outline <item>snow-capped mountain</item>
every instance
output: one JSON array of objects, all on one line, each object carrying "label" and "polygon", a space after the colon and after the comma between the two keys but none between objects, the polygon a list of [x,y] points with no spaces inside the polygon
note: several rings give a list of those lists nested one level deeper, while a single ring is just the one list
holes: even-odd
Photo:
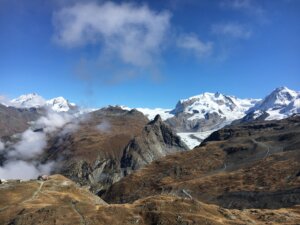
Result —
[{"label": "snow-capped mountain", "polygon": [[[135,108],[149,118],[149,120],[153,120],[158,113],[164,121],[170,125],[190,148],[193,148],[213,132],[225,126],[230,124],[234,121],[239,122],[245,122],[255,120],[272,120],[283,119],[296,113],[300,113],[300,92],[291,90],[286,87],[281,87],[276,89],[263,99],[242,99],[232,96],[219,93],[210,93],[206,92],[202,94],[178,101],[174,109],[169,109],[157,108],[153,109],[145,108]],[[71,103],[63,97],[59,97],[48,100],[34,93],[30,94],[24,95],[10,101],[6,101],[2,104],[13,106],[17,108],[36,108],[45,107],[50,108],[54,111],[59,112],[71,112],[75,115],[81,115],[97,109],[80,109],[73,103]],[[132,108],[121,106],[125,110],[131,110]]]},{"label": "snow-capped mountain", "polygon": [[72,103],[69,102],[69,101],[62,97],[56,97],[58,98],[54,98],[47,101],[46,104],[48,106],[53,110],[57,112],[67,112],[76,109],[76,104]]},{"label": "snow-capped mountain", "polygon": [[258,99],[240,99],[233,96],[224,95],[220,93],[209,93],[207,92],[202,94],[188,98],[189,99],[180,100],[177,104],[175,109],[170,113],[177,115],[183,113],[188,114],[193,116],[188,118],[189,120],[200,119],[204,119],[208,116],[206,115],[215,113],[219,115],[227,120],[234,120],[243,116],[244,116],[246,111],[256,103],[260,100]]},{"label": "snow-capped mountain", "polygon": [[296,113],[300,113],[300,92],[288,89],[287,87],[280,87],[271,92],[271,93],[262,100],[248,110],[247,115],[249,120],[257,119],[274,120],[283,119],[292,115]]},{"label": "snow-capped mountain", "polygon": [[208,92],[179,101],[176,106],[171,112],[175,116],[166,120],[167,123],[177,130],[178,134],[190,148],[193,148],[213,132],[229,124],[233,121],[241,118],[245,116],[248,109],[256,104],[260,99],[240,99],[236,97],[222,94],[220,93],[206,93]]},{"label": "snow-capped mountain", "polygon": [[31,94],[22,95],[17,98],[14,99],[10,101],[11,105],[17,108],[30,108],[32,107],[37,108],[45,106],[46,102],[46,101],[43,97],[38,95],[35,93],[29,93]]},{"label": "snow-capped mountain", "polygon": [[173,110],[157,108],[158,109],[138,108],[137,109],[146,115],[150,120],[154,118],[156,114],[160,114],[163,120],[164,120],[177,131],[177,133],[190,148],[193,148],[213,132],[235,121],[245,122],[255,120],[276,120],[285,118],[297,113],[300,113],[300,92],[288,89],[287,87],[281,87],[276,89],[263,99],[242,99],[232,96],[219,93],[205,93],[178,101],[177,105]]},{"label": "snow-capped mountain", "polygon": [[41,96],[35,93],[29,93],[31,94],[22,95],[19,97],[10,101],[9,105],[18,108],[37,108],[46,107],[52,109],[53,111],[60,112],[68,112],[76,109],[77,108],[75,104],[70,102],[64,98],[63,97],[59,97],[48,100],[45,99]]},{"label": "snow-capped mountain", "polygon": [[230,96],[219,93],[206,93],[208,92],[178,101],[177,105],[173,110],[158,108],[154,109],[142,108],[135,108],[143,113],[151,120],[158,114],[172,127],[177,131],[177,133],[190,148],[193,148],[214,131],[221,128],[235,120],[239,119],[245,116],[248,109],[256,104],[260,99],[240,99],[233,96]]}]

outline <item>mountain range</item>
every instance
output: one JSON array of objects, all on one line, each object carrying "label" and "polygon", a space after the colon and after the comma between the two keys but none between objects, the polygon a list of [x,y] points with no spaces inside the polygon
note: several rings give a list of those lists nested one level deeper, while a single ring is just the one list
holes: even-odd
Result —
[{"label": "mountain range", "polygon": [[[157,108],[153,109],[145,108],[134,108],[141,112],[151,120],[157,115],[161,116],[162,120],[172,127],[190,149],[198,145],[213,132],[233,122],[244,122],[256,120],[264,120],[283,119],[295,114],[300,113],[300,92],[288,89],[287,87],[279,87],[274,90],[268,95],[262,99],[241,99],[234,96],[217,93],[208,93],[208,92],[185,99],[179,100],[174,109],[169,109]],[[89,109],[81,109],[75,104],[70,102],[63,97],[59,97],[47,100],[35,93],[24,95],[2,104],[18,108],[47,108],[57,112],[64,112],[82,114],[93,111]],[[121,106],[122,109],[130,111],[132,108],[125,106]]]},{"label": "mountain range", "polygon": [[300,92],[288,89],[287,87],[278,87],[263,99],[241,99],[234,96],[225,95],[220,93],[205,93],[185,99],[179,100],[174,109],[161,109],[163,108],[154,109],[136,108],[145,114],[149,119],[153,119],[156,114],[160,114],[164,121],[177,131],[177,133],[182,139],[191,149],[198,145],[213,132],[233,122],[247,122],[257,120],[273,120],[286,118],[294,114],[300,113]]},{"label": "mountain range", "polygon": [[17,108],[43,108],[43,107],[52,109],[53,111],[60,112],[68,112],[75,111],[77,107],[76,108],[76,104],[72,103],[71,103],[63,97],[57,97],[52,99],[46,100],[41,96],[35,93],[32,93],[28,94],[22,95],[17,98],[16,98],[1,104],[8,106],[11,106]]},{"label": "mountain range", "polygon": [[[31,159],[26,158],[26,162],[39,163],[49,165],[48,161],[59,163],[53,169],[50,176],[40,175],[38,179],[22,180],[8,180],[0,179],[0,224],[32,225],[39,224],[110,224],[123,225],[136,224],[145,225],[162,224],[171,225],[210,224],[215,225],[228,224],[232,225],[253,224],[295,225],[300,223],[300,153],[300,117],[296,115],[280,120],[259,120],[231,125],[214,132],[197,147],[187,152],[179,138],[158,115],[151,122],[141,113],[136,110],[127,111],[117,107],[108,107],[91,113],[72,130],[68,123],[61,129],[48,133],[49,137],[45,151]],[[10,147],[10,143],[5,142],[4,155],[2,147],[0,154],[0,176],[2,167],[6,167],[5,158],[10,156],[14,149]],[[26,170],[15,162],[9,166],[9,170],[16,170],[19,175]],[[30,135],[41,137],[42,130],[37,130]]]},{"label": "mountain range", "polygon": [[153,109],[110,106],[94,110],[83,109],[63,98],[47,100],[36,94],[25,95],[0,105],[0,224],[63,224],[100,224],[250,224],[300,224],[300,193],[299,189],[300,179],[300,137],[299,92],[282,87],[276,89],[263,99],[243,99],[218,93],[204,93],[178,102],[174,109]]}]

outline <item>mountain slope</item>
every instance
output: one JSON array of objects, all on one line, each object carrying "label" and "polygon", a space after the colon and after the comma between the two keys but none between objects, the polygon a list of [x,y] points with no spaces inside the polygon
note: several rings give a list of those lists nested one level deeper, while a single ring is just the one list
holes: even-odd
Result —
[{"label": "mountain slope", "polygon": [[135,110],[128,111],[118,107],[108,107],[85,115],[86,119],[82,120],[74,132],[63,134],[59,132],[51,138],[43,162],[58,161],[54,173],[60,173],[83,185],[91,185],[92,190],[97,193],[101,193],[107,189],[110,185],[118,181],[124,176],[129,174],[132,170],[136,170],[156,159],[160,158],[168,154],[186,149],[177,136],[159,119],[153,122],[148,123],[147,118],[141,113]]},{"label": "mountain slope", "polygon": [[142,129],[148,122],[147,118],[141,113],[135,110],[127,111],[117,107],[108,107],[83,115],[79,118],[80,122],[75,128],[69,132],[58,132],[53,135],[50,140],[44,156],[43,161],[57,161],[54,173],[60,173],[83,185],[95,185],[94,190],[99,190],[103,189],[120,179],[122,174],[119,167],[119,162],[123,154],[123,150],[130,140],[141,133]]},{"label": "mountain slope", "polygon": [[129,225],[133,224],[148,225],[159,224],[172,225],[195,224],[210,224],[214,225],[229,224],[233,225],[240,224],[262,224],[271,223],[275,225],[288,224],[297,224],[300,219],[300,207],[286,208],[275,210],[243,209],[245,210],[225,209],[215,205],[205,204],[196,200],[187,198],[182,198],[170,195],[159,195],[141,199],[131,204],[113,205],[109,205],[83,188],[79,187],[69,180],[59,175],[52,175],[48,180],[44,181],[33,180],[24,182],[10,181],[6,183],[0,184],[0,218],[1,224],[28,225],[55,225],[59,224],[70,225],[78,224],[101,225]]},{"label": "mountain slope", "polygon": [[278,121],[266,121],[230,126],[215,132],[204,141],[201,146],[190,151],[175,154],[156,161],[114,184],[103,197],[109,203],[123,203],[132,202],[140,198],[165,193],[181,196],[190,196],[194,199],[208,203],[219,205],[226,208],[274,208],[289,207],[300,204],[300,192],[299,188],[300,182],[300,116]]}]

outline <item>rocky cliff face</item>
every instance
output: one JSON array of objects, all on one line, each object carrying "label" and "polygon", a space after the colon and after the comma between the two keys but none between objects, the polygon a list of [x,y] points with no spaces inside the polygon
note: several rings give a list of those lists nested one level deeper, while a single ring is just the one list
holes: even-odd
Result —
[{"label": "rocky cliff face", "polygon": [[80,124],[78,130],[73,133],[62,136],[54,136],[50,142],[44,161],[49,161],[53,160],[58,161],[57,166],[54,172],[62,174],[83,185],[90,185],[93,191],[101,195],[114,183],[118,181],[123,177],[147,164],[168,154],[186,150],[185,145],[181,142],[179,137],[163,122],[159,116],[153,121],[149,123],[142,113],[135,110],[127,111],[117,107],[109,107],[90,114],[88,119]]},{"label": "rocky cliff face", "polygon": [[136,170],[150,163],[155,160],[163,157],[169,154],[187,150],[187,148],[185,145],[176,134],[168,125],[164,123],[158,114],[154,119],[154,120],[147,124],[143,130],[142,134],[130,141],[128,145],[125,149],[121,161],[121,168],[125,176],[129,174],[134,170]]},{"label": "rocky cliff face", "polygon": [[95,192],[101,191],[121,178],[121,172],[119,164],[124,148],[132,138],[140,134],[144,126],[148,123],[148,119],[141,113],[135,110],[129,111],[123,110],[118,107],[108,107],[97,111],[84,115],[76,129],[70,132],[58,132],[50,138],[46,152],[43,157],[43,162],[56,161],[53,173],[60,173],[77,182],[83,185],[90,185]]}]

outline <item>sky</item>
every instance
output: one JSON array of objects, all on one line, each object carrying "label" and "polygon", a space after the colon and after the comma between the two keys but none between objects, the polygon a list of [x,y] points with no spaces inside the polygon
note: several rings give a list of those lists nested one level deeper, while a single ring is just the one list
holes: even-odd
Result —
[{"label": "sky", "polygon": [[98,107],[108,105],[124,105],[132,107],[154,107],[173,108],[178,100],[205,92],[219,92],[243,98],[262,98],[277,87],[284,86],[300,91],[300,0],[294,0],[143,0],[128,1],[80,0],[0,0],[0,95],[13,98],[23,94],[35,92],[47,99],[62,96],[84,107]]}]

